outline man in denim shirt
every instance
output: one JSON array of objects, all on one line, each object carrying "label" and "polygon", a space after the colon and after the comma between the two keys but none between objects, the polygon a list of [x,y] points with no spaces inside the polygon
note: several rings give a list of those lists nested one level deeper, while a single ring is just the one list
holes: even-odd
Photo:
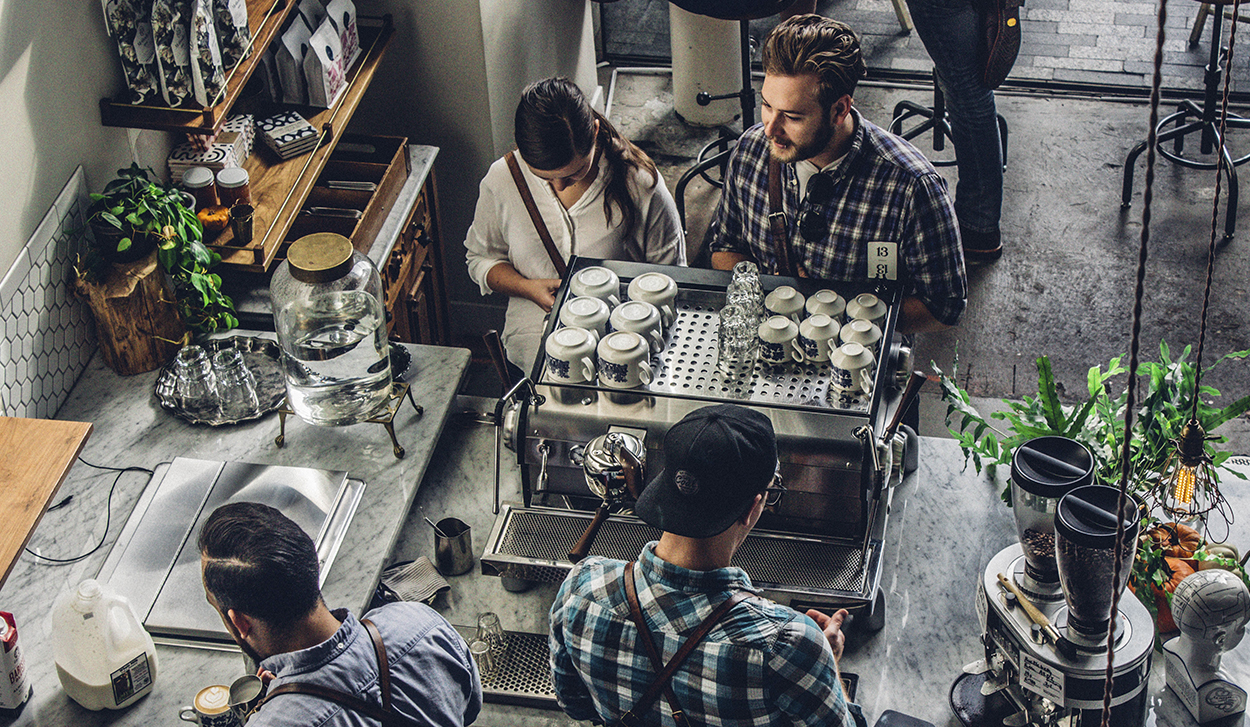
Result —
[{"label": "man in denim shirt", "polygon": [[[632,710],[642,724],[661,725],[672,707],[661,698],[644,710],[637,703],[657,675],[640,639],[651,639],[665,664],[720,604],[737,591],[754,592],[747,573],[728,564],[768,504],[776,504],[781,490],[775,474],[778,461],[774,428],[763,413],[736,405],[718,405],[695,410],[669,429],[664,442],[665,469],[648,485],[635,505],[638,516],[663,532],[659,541],[646,544],[635,565],[591,556],[577,564],[562,585],[551,610],[550,647],[554,686],[561,707],[572,718],[610,724]],[[820,725],[842,727],[866,724],[859,706],[847,703],[837,670],[845,639],[840,627],[848,612],[841,610],[830,616],[811,609],[804,615],[758,596],[735,604],[701,641],[671,679],[671,690],[691,725]],[[638,601],[648,633],[638,633],[624,587],[625,568],[633,566]]]},{"label": "man in denim shirt", "polygon": [[[275,509],[258,503],[240,502],[217,507],[205,523],[198,538],[206,596],[241,649],[260,665],[270,693],[286,684],[296,683],[329,689],[363,703],[367,710],[382,710],[383,703],[379,664],[374,644],[364,625],[345,609],[330,611],[322,600],[318,583],[318,560],[314,544],[299,526]],[[483,699],[477,669],[464,641],[449,623],[423,603],[392,603],[365,614],[380,634],[387,655],[392,724],[460,726],[475,721]],[[367,712],[325,697],[301,693],[276,694],[249,718],[249,727],[316,725],[323,727],[379,724]]]}]

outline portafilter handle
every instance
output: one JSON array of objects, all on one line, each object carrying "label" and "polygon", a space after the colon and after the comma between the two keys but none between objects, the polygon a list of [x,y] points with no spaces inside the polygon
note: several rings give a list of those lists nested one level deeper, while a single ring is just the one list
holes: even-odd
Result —
[{"label": "portafilter handle", "polygon": [[597,510],[594,517],[582,535],[568,555],[570,562],[577,563],[585,557],[594,541],[598,530],[608,517],[610,513],[610,504],[606,499]]},{"label": "portafilter handle", "polygon": [[511,389],[515,383],[509,373],[500,336],[497,330],[491,328],[483,336],[484,342],[502,383],[502,387],[505,392]]},{"label": "portafilter handle", "polygon": [[626,447],[622,446],[617,448],[617,456],[625,483],[626,489],[630,497],[635,501],[640,497],[643,485],[640,481],[642,464],[638,457]]},{"label": "portafilter handle", "polygon": [[913,370],[898,404],[890,421],[882,432],[881,441],[887,444],[891,442],[905,412],[911,405],[927,377],[923,373]]}]

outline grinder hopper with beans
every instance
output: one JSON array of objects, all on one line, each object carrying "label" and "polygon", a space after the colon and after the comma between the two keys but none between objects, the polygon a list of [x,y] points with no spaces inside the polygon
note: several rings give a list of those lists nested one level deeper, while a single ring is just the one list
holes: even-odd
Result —
[{"label": "grinder hopper with beans", "polygon": [[586,484],[592,492],[602,498],[602,502],[583,534],[569,554],[569,560],[575,564],[585,557],[595,538],[600,527],[610,514],[626,503],[637,499],[642,489],[642,479],[646,453],[642,441],[633,435],[623,432],[609,432],[590,441],[586,446],[583,457],[583,464]]}]

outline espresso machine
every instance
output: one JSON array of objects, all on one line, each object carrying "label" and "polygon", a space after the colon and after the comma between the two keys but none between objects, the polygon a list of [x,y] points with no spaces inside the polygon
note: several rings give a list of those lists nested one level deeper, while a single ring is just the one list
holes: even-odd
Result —
[{"label": "espresso machine", "polygon": [[[1022,444],[1012,458],[1013,511],[1020,540],[992,557],[977,584],[976,606],[986,657],[966,666],[951,690],[951,707],[965,727],[1091,727],[1101,724],[1110,633],[1114,653],[1110,724],[1116,727],[1137,727],[1144,724],[1155,626],[1150,614],[1125,587],[1135,554],[1140,518],[1139,504],[1129,495],[1125,506],[1119,582],[1113,582],[1119,491],[1114,488],[1093,484],[1093,458],[1081,444],[1061,437],[1043,437]],[[1119,610],[1112,614],[1113,595],[1120,592]]]},{"label": "espresso machine", "polygon": [[827,287],[848,300],[870,291],[888,306],[870,392],[844,396],[831,389],[829,363],[795,363],[769,369],[758,362],[747,370],[723,371],[717,368],[718,312],[725,304],[729,272],[575,257],[553,307],[545,337],[557,330],[561,309],[571,298],[568,281],[591,265],[607,268],[619,278],[622,300],[631,280],[650,272],[662,272],[678,284],[674,322],[666,329],[663,350],[652,356],[653,378],[646,386],[623,390],[596,383],[564,383],[551,376],[541,352],[530,373],[497,404],[501,456],[514,456],[521,467],[523,502],[503,502],[480,561],[483,574],[501,576],[506,582],[561,582],[577,559],[586,554],[630,560],[659,533],[632,515],[629,481],[639,490],[664,466],[663,437],[668,428],[694,409],[712,404],[735,403],[761,410],[771,419],[777,436],[781,472],[788,489],[778,508],[765,513],[734,559],[766,596],[797,609],[846,607],[857,614],[856,628],[880,628],[884,623],[884,597],[880,589],[882,546],[893,487],[902,480],[905,462],[915,460],[915,436],[898,427],[907,389],[913,394],[925,377],[912,373],[911,351],[894,332],[903,299],[898,287],[886,280],[853,285],[779,276],[760,276],[764,293],[785,284],[808,296]]}]

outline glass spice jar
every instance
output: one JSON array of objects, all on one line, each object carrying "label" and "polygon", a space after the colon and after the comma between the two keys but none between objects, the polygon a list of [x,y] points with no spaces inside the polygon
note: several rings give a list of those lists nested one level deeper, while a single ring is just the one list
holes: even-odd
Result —
[{"label": "glass spice jar", "polygon": [[218,197],[214,174],[212,170],[206,167],[191,167],[184,172],[182,178],[182,187],[195,198],[195,211],[197,211],[218,205]]},{"label": "glass spice jar", "polygon": [[218,195],[222,205],[229,208],[236,204],[252,204],[248,171],[241,167],[228,167],[217,172],[216,178]]}]

